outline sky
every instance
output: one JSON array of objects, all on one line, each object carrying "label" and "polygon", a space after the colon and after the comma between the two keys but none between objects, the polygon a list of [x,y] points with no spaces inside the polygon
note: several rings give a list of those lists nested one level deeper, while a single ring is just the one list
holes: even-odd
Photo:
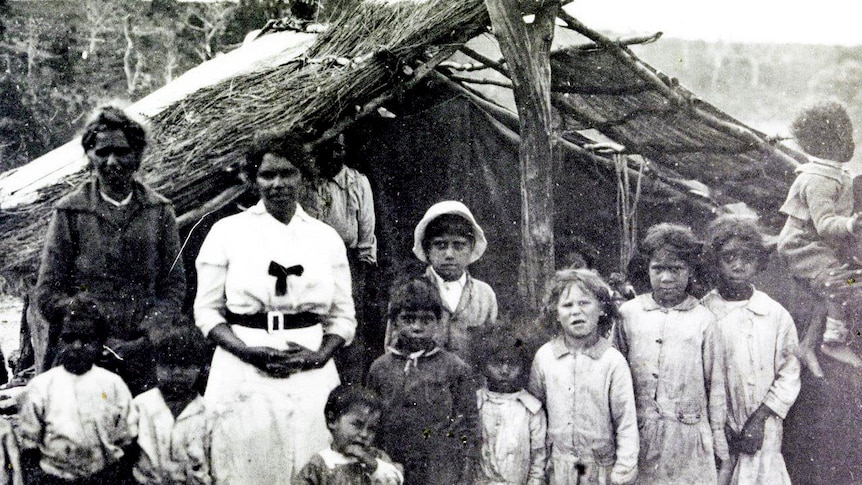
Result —
[{"label": "sky", "polygon": [[581,21],[595,29],[623,34],[649,34],[661,31],[666,37],[752,43],[793,43],[853,46],[862,44],[862,3],[857,0],[726,0],[720,1],[698,0],[575,0],[564,8]]}]

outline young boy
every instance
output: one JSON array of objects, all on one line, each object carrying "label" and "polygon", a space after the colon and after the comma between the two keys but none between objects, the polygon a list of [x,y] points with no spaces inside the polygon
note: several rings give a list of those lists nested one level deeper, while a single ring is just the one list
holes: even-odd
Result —
[{"label": "young boy", "polygon": [[189,322],[170,328],[154,342],[158,386],[135,397],[134,402],[138,416],[138,456],[132,472],[137,483],[157,485],[179,483],[190,485],[208,485],[213,483],[210,464],[210,432],[211,418],[205,407],[203,399],[194,387],[206,354],[206,345],[198,329]]},{"label": "young boy", "polygon": [[854,210],[854,193],[852,180],[844,165],[851,160],[855,148],[852,123],[844,107],[834,102],[815,105],[801,112],[792,123],[791,131],[800,147],[811,156],[811,161],[800,166],[797,170],[798,174],[780,211],[788,217],[779,237],[777,249],[787,262],[794,276],[805,284],[811,292],[819,298],[818,305],[825,307],[826,319],[822,317],[823,311],[815,311],[799,347],[799,359],[817,378],[824,375],[816,354],[817,345],[822,335],[821,353],[857,368],[862,368],[862,361],[848,345],[851,325],[845,314],[845,304],[858,298],[858,284],[853,288],[855,295],[843,295],[839,298],[831,298],[830,280],[850,269],[859,269],[859,248],[862,243],[862,221]]},{"label": "young boy", "polygon": [[72,298],[67,306],[61,329],[58,360],[61,364],[33,378],[28,385],[19,413],[19,438],[22,451],[22,464],[27,484],[67,483],[80,485],[110,483],[122,483],[127,476],[120,463],[137,433],[136,425],[137,417],[133,406],[131,393],[120,377],[94,365],[107,338],[107,322],[97,307],[97,303],[82,292]]},{"label": "young boy", "polygon": [[716,332],[723,348],[727,395],[727,417],[726,434],[731,456],[722,468],[718,483],[747,484],[789,484],[790,480],[781,453],[782,423],[800,390],[800,364],[794,354],[797,346],[796,330],[790,314],[779,304],[753,286],[752,281],[759,270],[764,268],[768,253],[753,219],[734,216],[723,216],[710,225],[707,236],[706,259],[714,278],[716,288],[704,297],[703,303],[716,317]]},{"label": "young boy", "polygon": [[294,480],[294,485],[402,485],[404,481],[403,472],[385,452],[372,446],[381,416],[382,404],[378,396],[369,390],[348,386],[339,386],[331,392],[324,409],[328,427],[332,435],[332,446],[317,453],[303,468]]},{"label": "young boy", "polygon": [[416,279],[398,288],[391,297],[389,308],[389,319],[393,324],[397,339],[394,346],[372,364],[369,373],[369,387],[380,395],[384,402],[384,413],[377,442],[397,461],[404,465],[406,484],[449,485],[469,482],[469,474],[477,449],[477,416],[475,380],[468,364],[452,353],[438,346],[433,337],[443,312],[439,293],[436,287],[426,279]]},{"label": "young boy", "polygon": [[475,485],[507,485],[511,484],[544,485],[547,460],[546,441],[547,420],[541,401],[525,390],[530,360],[524,342],[513,336],[510,328],[495,325],[484,328],[471,345],[475,368],[481,371],[487,384],[476,392],[482,441]]},{"label": "young boy", "polygon": [[[468,266],[481,258],[487,246],[484,232],[478,224],[469,209],[462,203],[455,201],[444,201],[431,206],[415,228],[413,252],[419,260],[429,264],[424,277],[436,286],[443,304],[443,309],[435,339],[441,347],[457,355],[465,361],[470,358],[468,348],[471,333],[475,328],[495,322],[498,310],[496,295],[488,284],[472,277],[467,270]],[[397,334],[390,321],[387,325],[386,345],[390,347]]]}]

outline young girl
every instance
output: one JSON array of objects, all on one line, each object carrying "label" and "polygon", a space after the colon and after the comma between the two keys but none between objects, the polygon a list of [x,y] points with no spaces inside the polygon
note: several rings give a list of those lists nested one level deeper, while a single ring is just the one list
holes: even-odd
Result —
[{"label": "young girl", "polygon": [[71,298],[66,308],[59,337],[60,348],[57,358],[61,364],[33,378],[28,385],[19,412],[19,440],[22,451],[21,459],[25,484],[48,484],[71,483],[81,485],[109,483],[123,483],[129,473],[121,463],[135,437],[137,420],[130,391],[119,376],[94,365],[108,336],[108,323],[97,307],[98,303],[83,292]]},{"label": "young girl", "polygon": [[376,394],[362,388],[350,386],[339,386],[331,392],[324,410],[328,427],[332,435],[332,443],[330,447],[317,453],[303,468],[294,480],[294,485],[402,485],[405,479],[399,465],[394,464],[386,453],[372,446],[382,413],[382,403]]},{"label": "young girl", "polygon": [[516,339],[510,329],[495,324],[477,335],[471,347],[475,368],[481,371],[485,378],[486,385],[477,391],[477,402],[482,439],[482,443],[475,485],[545,485],[546,449],[546,417],[540,401],[525,390],[528,361],[529,357],[523,341]]},{"label": "young girl", "polygon": [[674,224],[660,224],[650,228],[640,247],[648,262],[648,274],[652,292],[625,303],[620,308],[622,319],[616,333],[617,346],[626,357],[632,370],[640,431],[640,454],[638,464],[639,484],[716,484],[716,458],[727,459],[727,447],[724,437],[724,417],[725,403],[723,370],[717,360],[721,356],[714,328],[714,315],[687,292],[701,252],[701,245],[689,229]]},{"label": "young girl", "polygon": [[631,375],[625,360],[606,338],[617,315],[610,287],[592,270],[570,270],[557,271],[545,301],[544,316],[546,323],[559,328],[560,334],[539,349],[533,361],[528,390],[546,404],[548,419],[548,443],[550,447],[550,485],[622,484],[631,482],[637,474],[638,432]]},{"label": "young girl", "polygon": [[472,470],[478,443],[475,379],[468,364],[452,353],[439,347],[434,338],[443,311],[439,293],[433,284],[423,279],[416,279],[398,288],[392,295],[389,307],[389,318],[397,335],[395,345],[373,363],[369,372],[369,388],[378,393],[384,401],[384,411],[378,439],[381,448],[404,466],[406,484],[449,485],[469,483],[468,472]]},{"label": "young girl", "polygon": [[837,274],[846,272],[848,265],[858,269],[861,262],[857,259],[862,223],[854,210],[853,184],[848,171],[842,166],[851,160],[855,148],[852,123],[844,107],[835,102],[816,105],[801,112],[791,125],[791,131],[800,147],[811,156],[811,161],[797,168],[798,174],[781,209],[788,218],[779,236],[777,249],[787,262],[795,276],[806,284],[812,292],[821,298],[820,305],[825,306],[826,318],[824,323],[821,312],[815,312],[799,348],[799,356],[803,364],[817,377],[823,376],[815,350],[822,334],[821,351],[826,355],[855,367],[862,367],[862,361],[847,345],[849,331],[844,310],[845,298],[830,299],[827,282]]},{"label": "young girl", "polygon": [[791,484],[781,453],[782,422],[800,391],[800,365],[794,354],[797,346],[796,330],[790,314],[779,304],[752,286],[752,279],[765,264],[767,252],[755,222],[751,219],[725,215],[713,222],[708,229],[706,253],[706,260],[713,273],[716,287],[702,301],[717,317],[716,330],[723,348],[727,396],[727,439],[731,453],[730,459],[722,468],[723,483],[744,484]]}]

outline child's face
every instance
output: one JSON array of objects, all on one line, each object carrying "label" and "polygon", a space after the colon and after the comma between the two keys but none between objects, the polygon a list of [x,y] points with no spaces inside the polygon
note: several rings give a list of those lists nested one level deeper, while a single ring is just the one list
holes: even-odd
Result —
[{"label": "child's face", "polygon": [[519,390],[519,384],[523,369],[521,364],[506,358],[492,358],[485,364],[484,374],[487,380],[488,389],[494,392],[509,393],[514,392]]},{"label": "child's face", "polygon": [[720,281],[722,287],[730,290],[744,290],[750,287],[753,279],[757,272],[758,260],[757,254],[752,251],[738,238],[734,237],[729,240],[723,245],[718,254],[718,269]]},{"label": "child's face", "polygon": [[59,358],[64,368],[74,374],[80,375],[89,371],[100,355],[102,348],[102,342],[97,333],[95,324],[87,320],[67,319],[64,323],[59,339],[60,343],[60,351]]},{"label": "child's face", "polygon": [[599,319],[603,314],[602,305],[591,292],[583,290],[578,284],[572,283],[560,296],[557,306],[557,319],[561,326],[564,336],[574,339],[591,339],[596,336]]},{"label": "child's face", "polygon": [[193,388],[199,374],[200,366],[187,364],[171,364],[157,363],[156,367],[157,373],[158,388],[165,394],[181,395],[190,392]]},{"label": "child's face", "polygon": [[399,341],[403,343],[425,343],[430,342],[433,338],[437,322],[437,318],[434,312],[430,310],[411,310],[403,310],[397,315],[395,323],[398,330]]},{"label": "child's face", "polygon": [[446,281],[454,281],[460,278],[469,264],[469,259],[473,249],[473,244],[471,240],[465,237],[456,235],[444,235],[432,238],[429,242],[427,254],[429,262],[437,274]]},{"label": "child's face", "polygon": [[328,420],[327,426],[332,435],[333,441],[332,447],[336,451],[350,455],[348,447],[357,446],[366,449],[372,445],[379,423],[381,415],[380,411],[373,410],[366,405],[356,404],[349,407],[347,412],[332,420]]},{"label": "child's face", "polygon": [[649,262],[649,277],[654,299],[662,307],[672,307],[680,303],[686,298],[691,270],[688,264],[672,252],[665,249],[658,249]]}]

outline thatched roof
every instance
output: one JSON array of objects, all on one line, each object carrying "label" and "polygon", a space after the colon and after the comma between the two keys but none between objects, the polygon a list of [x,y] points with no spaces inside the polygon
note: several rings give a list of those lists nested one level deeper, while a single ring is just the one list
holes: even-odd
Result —
[{"label": "thatched roof", "polygon": [[[459,79],[466,73],[441,64],[469,40],[487,30],[487,14],[482,0],[437,0],[363,3],[337,21],[298,59],[235,77],[194,92],[152,117],[152,143],[142,167],[142,179],[174,201],[178,214],[188,214],[209,201],[216,200],[238,182],[232,169],[256,130],[286,131],[300,129],[325,139],[417,86],[427,74],[451,81],[456,88],[499,116],[514,119],[505,106],[483,95],[482,87]],[[576,130],[593,129],[625,147],[627,153],[644,155],[630,158],[630,170],[636,172],[642,162],[651,181],[669,195],[692,197],[705,206],[741,201],[762,211],[774,211],[792,179],[793,153],[770,144],[765,137],[696,98],[691,93],[639,61],[628,49],[572,24],[593,44],[556,51],[552,57],[554,99],[565,135],[561,148],[612,170],[612,159],[584,148],[592,142]],[[6,275],[28,273],[35,268],[52,202],[86,174],[78,172],[42,189],[36,199],[0,213],[0,272]],[[505,75],[505,66],[465,48],[464,53]],[[710,197],[695,196],[689,179],[702,181],[711,188]]]}]

